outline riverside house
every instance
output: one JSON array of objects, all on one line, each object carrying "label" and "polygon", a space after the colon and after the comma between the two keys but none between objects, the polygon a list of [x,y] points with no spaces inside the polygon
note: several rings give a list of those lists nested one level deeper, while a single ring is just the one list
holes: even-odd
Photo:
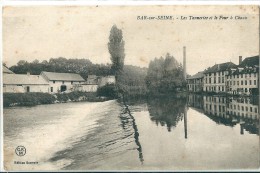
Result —
[{"label": "riverside house", "polygon": [[204,76],[203,72],[200,72],[196,73],[196,74],[192,76],[187,78],[188,91],[193,92],[199,92],[203,91],[203,76]]},{"label": "riverside house", "polygon": [[24,74],[16,74],[4,73],[3,76],[3,92],[5,93],[9,92],[12,93],[16,93],[35,92],[49,92],[49,84],[39,75],[30,75],[30,73]]},{"label": "riverside house", "polygon": [[227,63],[216,64],[205,71],[204,72],[204,82],[203,91],[208,92],[215,92],[217,93],[226,92],[226,75],[228,75],[230,67],[231,68],[235,68],[236,66],[234,63],[230,62],[225,62]]},{"label": "riverside house", "polygon": [[239,62],[240,60],[239,65],[235,68],[231,68],[229,71],[228,75],[226,76],[227,80],[226,79],[227,92],[231,94],[244,94],[242,95],[258,94],[259,84],[259,56],[253,56],[255,57],[251,57],[245,58],[242,62],[242,57],[240,57]]},{"label": "riverside house", "polygon": [[76,85],[79,84],[84,83],[85,81],[79,74],[73,73],[62,73],[50,72],[43,71],[40,75],[48,82],[49,86],[49,92],[52,93],[65,92],[69,92],[74,91]]}]

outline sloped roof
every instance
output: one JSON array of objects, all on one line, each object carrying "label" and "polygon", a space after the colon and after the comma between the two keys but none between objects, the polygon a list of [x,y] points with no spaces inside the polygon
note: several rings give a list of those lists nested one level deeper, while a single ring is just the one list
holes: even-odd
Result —
[{"label": "sloped roof", "polygon": [[44,80],[42,76],[36,75],[19,74],[3,74],[3,84],[6,85],[15,84],[13,85],[21,84],[38,85],[48,85],[48,82]]},{"label": "sloped roof", "polygon": [[196,73],[196,74],[192,76],[187,78],[188,79],[195,79],[202,78],[204,74],[203,72],[200,72]]},{"label": "sloped roof", "polygon": [[14,74],[14,72],[13,72],[7,68],[7,67],[3,65],[2,68],[3,66],[3,73],[10,74]]},{"label": "sloped roof", "polygon": [[227,63],[216,64],[205,71],[204,73],[209,73],[223,71],[228,70],[230,68],[238,66],[231,62],[225,62]]},{"label": "sloped roof", "polygon": [[259,73],[259,67],[244,67],[243,69],[239,71],[239,69],[235,69],[237,70],[232,73],[231,71],[229,75],[245,74],[254,73]]},{"label": "sloped roof", "polygon": [[44,71],[40,74],[42,75],[48,79],[48,80],[63,81],[85,81],[79,74],[73,73],[62,73],[50,72],[46,72]]},{"label": "sloped roof", "polygon": [[259,66],[259,56],[254,56],[252,57],[248,57],[243,60],[239,66],[240,67],[250,66],[251,67],[257,65],[255,66]]}]

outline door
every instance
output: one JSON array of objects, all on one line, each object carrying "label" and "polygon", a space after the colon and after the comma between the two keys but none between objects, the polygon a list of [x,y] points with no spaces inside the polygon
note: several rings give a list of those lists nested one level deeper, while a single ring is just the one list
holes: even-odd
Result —
[{"label": "door", "polygon": [[30,87],[28,85],[26,88],[27,93],[28,92],[30,92]]},{"label": "door", "polygon": [[65,85],[61,85],[61,92],[63,92],[67,90],[67,86]]}]

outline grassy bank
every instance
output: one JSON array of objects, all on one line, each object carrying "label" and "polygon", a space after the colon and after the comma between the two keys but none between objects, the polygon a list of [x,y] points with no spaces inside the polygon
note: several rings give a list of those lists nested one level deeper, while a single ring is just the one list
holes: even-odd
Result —
[{"label": "grassy bank", "polygon": [[31,106],[43,104],[63,103],[68,102],[92,101],[94,102],[105,101],[110,99],[107,97],[100,97],[96,95],[96,93],[77,92],[65,93],[52,94],[46,93],[39,93],[35,92],[37,93],[3,93],[3,106],[5,107],[18,106]]}]

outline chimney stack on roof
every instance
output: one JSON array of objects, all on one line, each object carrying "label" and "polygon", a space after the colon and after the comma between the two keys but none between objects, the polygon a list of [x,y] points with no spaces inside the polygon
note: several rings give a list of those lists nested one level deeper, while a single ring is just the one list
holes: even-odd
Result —
[{"label": "chimney stack on roof", "polygon": [[239,56],[239,66],[241,64],[242,60],[242,56]]}]

